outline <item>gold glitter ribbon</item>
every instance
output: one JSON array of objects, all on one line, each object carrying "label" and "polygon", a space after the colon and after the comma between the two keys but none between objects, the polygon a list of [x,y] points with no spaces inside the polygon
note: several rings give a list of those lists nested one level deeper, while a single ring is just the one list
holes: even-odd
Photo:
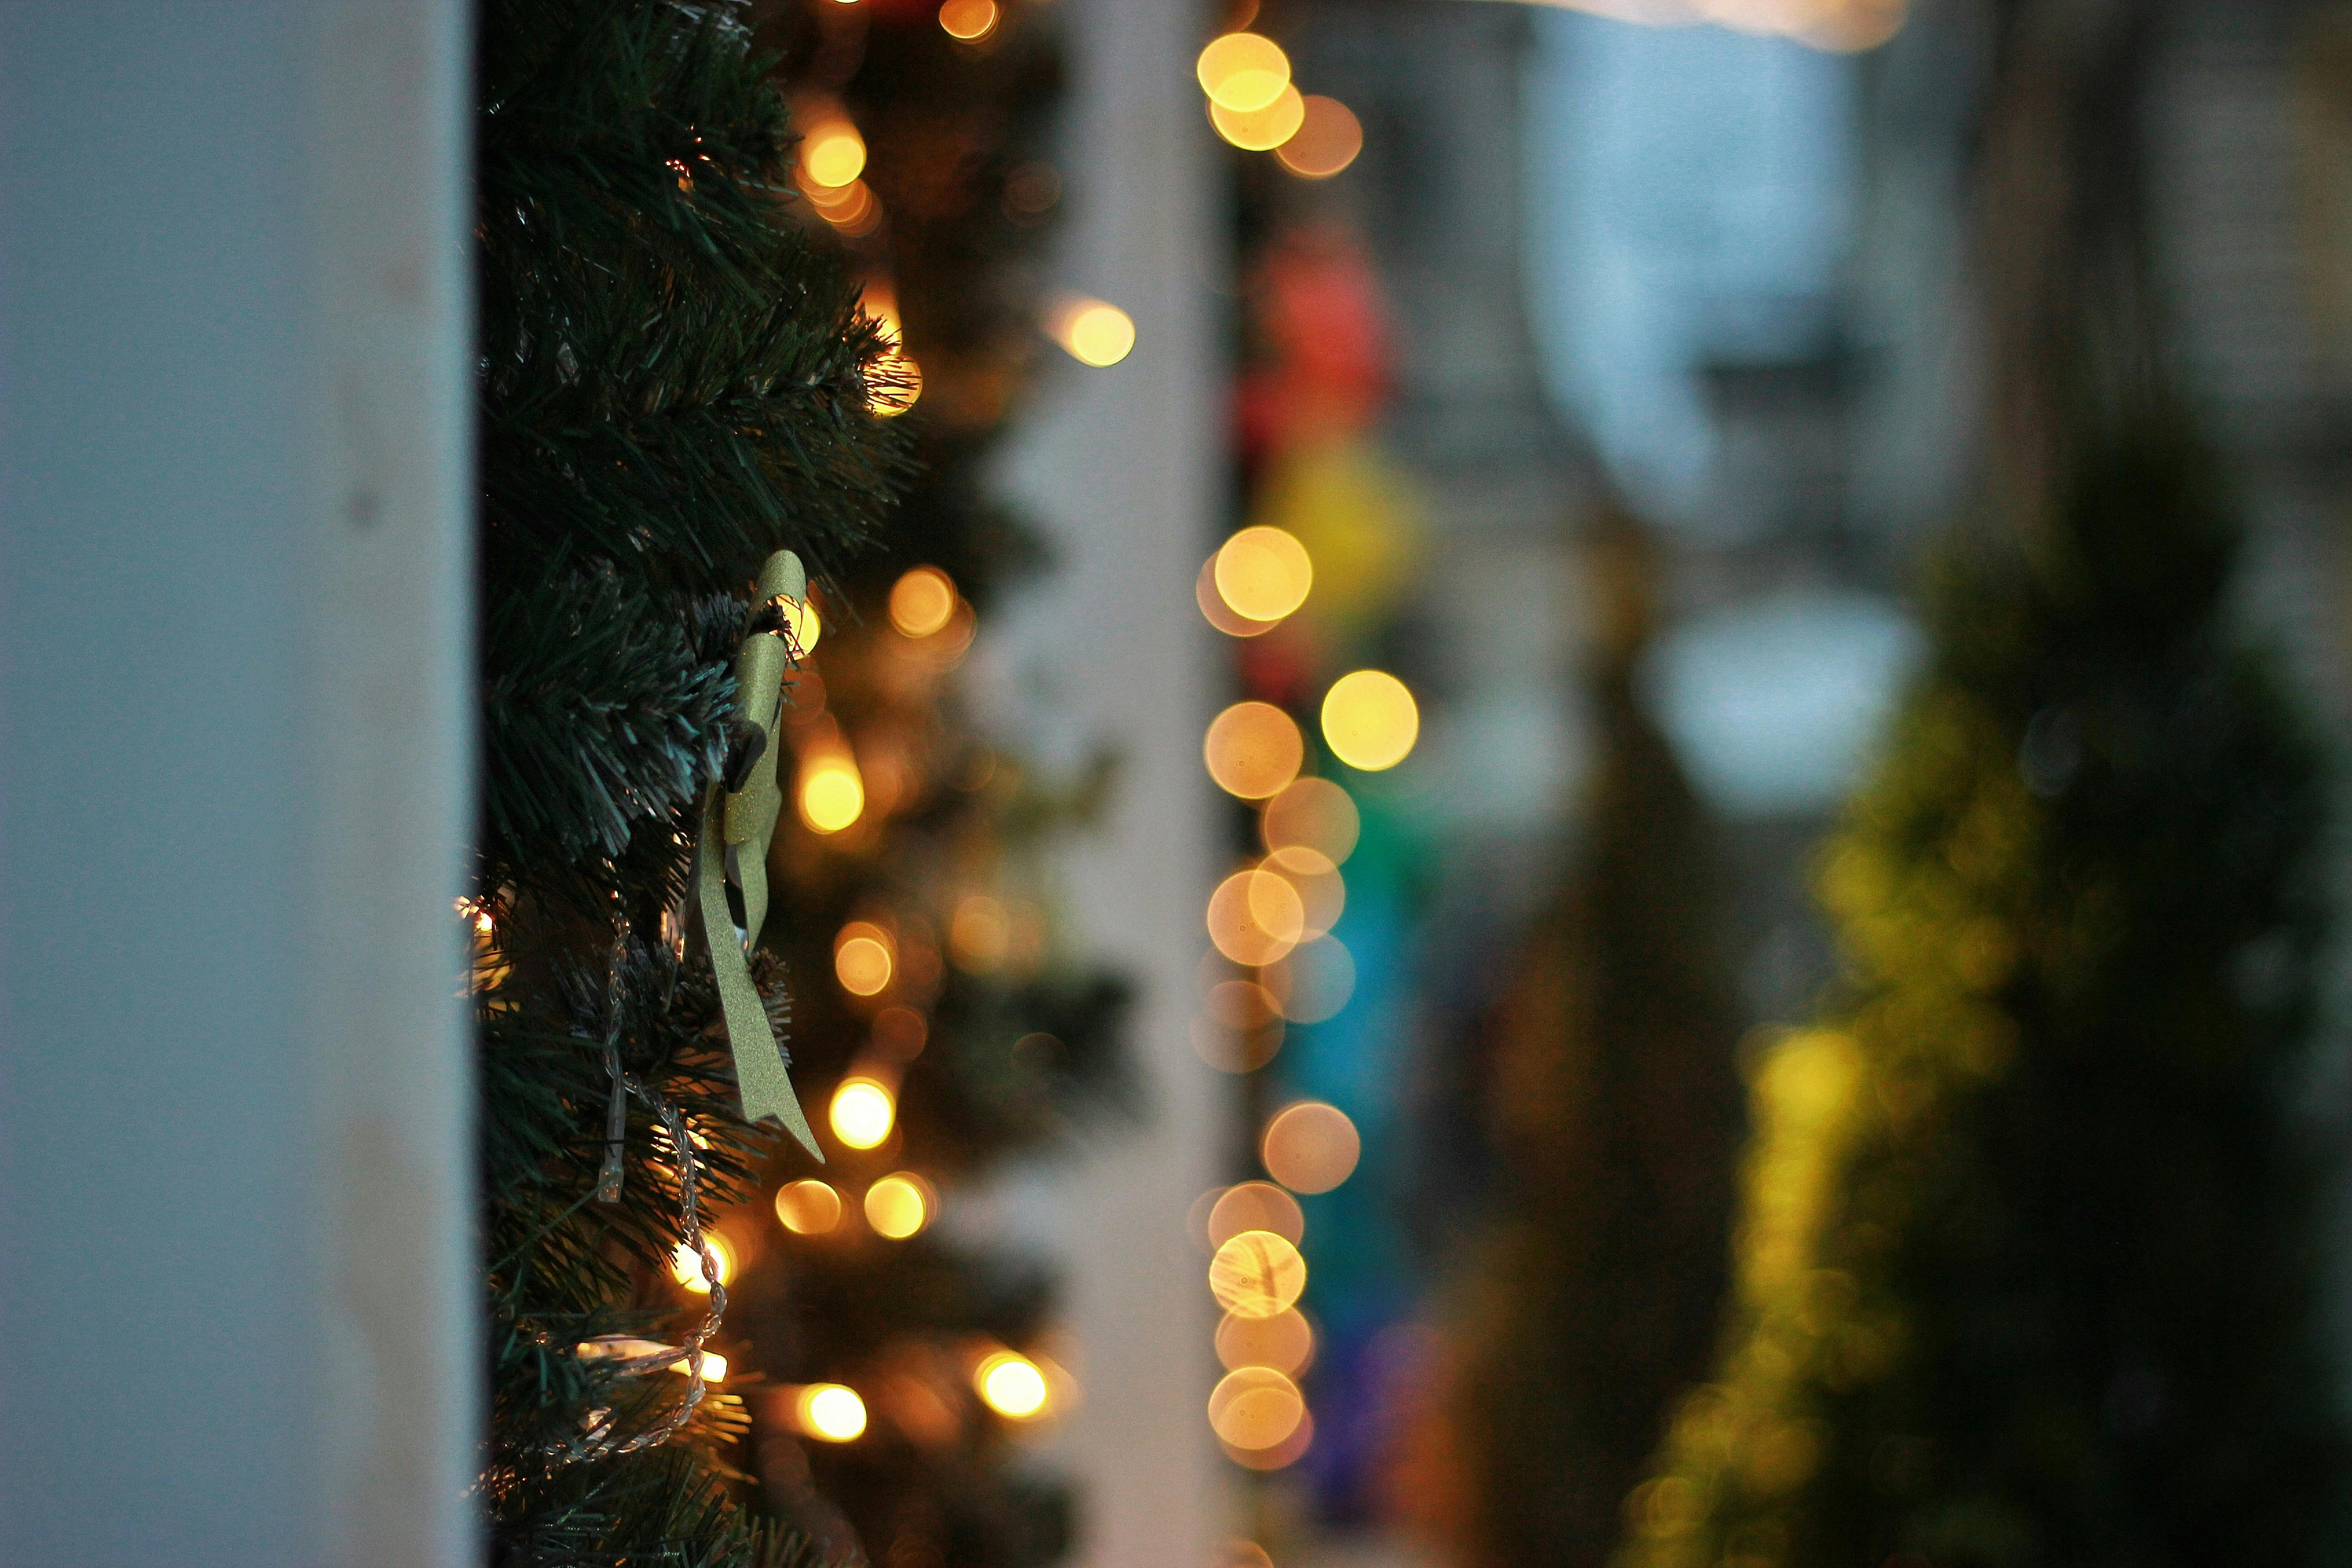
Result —
[{"label": "gold glitter ribbon", "polygon": [[[699,914],[718,986],[726,1032],[732,1048],[743,1115],[749,1122],[772,1116],[814,1157],[824,1159],[793,1089],[745,955],[757,945],[769,903],[765,863],[783,799],[778,780],[783,677],[791,654],[782,637],[758,630],[743,640],[737,661],[737,712],[761,733],[765,745],[739,788],[730,792],[724,780],[713,781],[705,793],[697,837],[694,870]],[[779,551],[763,565],[755,592],[754,611],[780,597],[805,605],[806,574],[794,553]],[[726,886],[731,878],[741,895],[745,923],[739,932],[729,906]]]}]

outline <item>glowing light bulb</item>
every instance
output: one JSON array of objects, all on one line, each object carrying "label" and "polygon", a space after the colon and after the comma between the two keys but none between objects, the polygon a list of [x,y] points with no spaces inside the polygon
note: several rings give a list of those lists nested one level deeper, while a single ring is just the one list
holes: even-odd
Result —
[{"label": "glowing light bulb", "polygon": [[901,634],[913,638],[928,637],[943,629],[953,616],[958,600],[956,590],[946,574],[932,566],[919,566],[904,574],[894,585],[888,597],[888,615],[893,625]]},{"label": "glowing light bulb", "polygon": [[835,963],[838,981],[845,990],[858,996],[873,996],[888,986],[895,968],[894,945],[888,932],[867,921],[853,921],[842,928],[835,942]]},{"label": "glowing light bulb", "polygon": [[919,364],[901,349],[894,347],[878,361],[867,382],[867,402],[869,409],[882,417],[896,417],[913,407],[920,396],[923,382]]},{"label": "glowing light bulb", "polygon": [[1029,1359],[1009,1351],[993,1353],[982,1362],[974,1376],[974,1387],[985,1404],[1000,1415],[1017,1419],[1032,1418],[1044,1411],[1048,1398],[1048,1387],[1042,1371]]},{"label": "glowing light bulb", "polygon": [[1393,767],[1411,752],[1419,734],[1418,707],[1408,689],[1391,674],[1366,668],[1341,677],[1327,692],[1321,710],[1321,726],[1328,744],[1342,763],[1362,771],[1380,771]]},{"label": "glowing light bulb", "polygon": [[[671,1272],[675,1280],[689,1291],[699,1294],[708,1294],[711,1285],[704,1276],[702,1258],[691,1247],[682,1241],[674,1251],[671,1259]],[[706,1230],[701,1237],[711,1255],[719,1282],[723,1285],[731,1281],[736,1262],[731,1249],[722,1238]]]},{"label": "glowing light bulb", "polygon": [[[725,1357],[715,1352],[705,1351],[698,1352],[702,1376],[706,1382],[715,1383],[724,1381],[730,1366]],[[682,1375],[688,1374],[689,1370],[688,1358],[681,1358],[670,1365],[669,1370]]]},{"label": "glowing light bulb", "polygon": [[929,1183],[909,1173],[897,1173],[877,1180],[867,1190],[863,1205],[869,1225],[877,1234],[890,1239],[907,1239],[928,1226],[937,1205]]},{"label": "glowing light bulb", "polygon": [[800,811],[804,822],[817,833],[831,834],[850,826],[861,816],[866,800],[863,781],[854,761],[844,752],[815,756],[803,764],[798,795]]},{"label": "glowing light bulb", "polygon": [[1000,19],[1000,11],[993,0],[945,0],[938,15],[939,26],[950,36],[961,41],[973,42],[983,40],[994,31]]},{"label": "glowing light bulb", "polygon": [[839,1194],[830,1184],[815,1179],[804,1179],[788,1184],[778,1192],[774,1205],[778,1218],[787,1230],[799,1235],[825,1234],[836,1228],[844,1208]]},{"label": "glowing light bulb", "polygon": [[845,119],[833,119],[820,122],[809,131],[800,149],[800,166],[810,181],[821,187],[845,187],[859,177],[866,163],[866,147],[858,132]]},{"label": "glowing light bulb", "polygon": [[1219,595],[1234,614],[1253,622],[1276,622],[1296,611],[1310,594],[1313,579],[1312,563],[1306,549],[1294,536],[1280,529],[1261,525],[1243,529],[1227,540],[1214,557],[1213,574]]},{"label": "glowing light bulb", "polygon": [[1291,82],[1291,66],[1282,48],[1261,35],[1236,31],[1218,37],[1204,47],[1196,60],[1196,78],[1213,103],[1226,110],[1244,112],[1263,110],[1276,101]]},{"label": "glowing light bulb", "polygon": [[785,598],[780,601],[784,617],[791,628],[793,640],[802,654],[814,651],[822,634],[822,621],[814,604]]},{"label": "glowing light bulb", "polygon": [[1299,132],[1305,121],[1305,101],[1295,87],[1285,84],[1277,97],[1262,108],[1247,111],[1236,110],[1213,100],[1209,106],[1209,116],[1217,133],[1229,143],[1245,151],[1269,151],[1284,146]]},{"label": "glowing light bulb", "polygon": [[1136,342],[1136,330],[1131,318],[1117,306],[1098,300],[1074,299],[1065,301],[1047,316],[1046,331],[1063,349],[1082,363],[1098,369],[1114,365],[1128,356]]},{"label": "glowing light bulb", "polygon": [[864,1402],[855,1391],[838,1384],[814,1384],[803,1388],[796,1404],[798,1424],[805,1434],[830,1442],[849,1442],[858,1437],[866,1429],[867,1418]]},{"label": "glowing light bulb", "polygon": [[889,1137],[895,1120],[895,1101],[889,1089],[878,1081],[861,1076],[845,1079],[837,1089],[829,1108],[829,1120],[835,1135],[848,1147],[864,1150],[877,1147]]},{"label": "glowing light bulb", "polygon": [[1296,1247],[1282,1236],[1265,1230],[1245,1230],[1219,1245],[1210,1265],[1209,1280],[1213,1294],[1226,1311],[1246,1318],[1269,1318],[1295,1305],[1307,1282],[1307,1264]]},{"label": "glowing light bulb", "polygon": [[1312,1194],[1328,1191],[1346,1181],[1360,1157],[1361,1138],[1350,1119],[1337,1108],[1320,1101],[1306,1101],[1289,1106],[1271,1119],[1262,1140],[1261,1154],[1270,1174],[1290,1190]]}]

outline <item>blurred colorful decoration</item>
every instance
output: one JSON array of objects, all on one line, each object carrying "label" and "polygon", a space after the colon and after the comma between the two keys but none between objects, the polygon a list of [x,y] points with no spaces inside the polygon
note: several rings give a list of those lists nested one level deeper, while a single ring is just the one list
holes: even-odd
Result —
[{"label": "blurred colorful decoration", "polygon": [[[1413,585],[1422,501],[1371,432],[1391,383],[1387,319],[1373,270],[1349,231],[1322,220],[1276,231],[1247,268],[1250,353],[1235,401],[1245,495],[1242,523],[1204,563],[1195,592],[1205,618],[1233,639],[1240,699],[1212,725],[1203,753],[1212,777],[1240,803],[1263,803],[1236,821],[1239,864],[1218,886],[1206,912],[1212,945],[1195,1039],[1209,1065],[1242,1076],[1242,1104],[1266,1182],[1243,1181],[1212,1208],[1212,1246],[1261,1245],[1222,1231],[1229,1210],[1266,1208],[1265,1234],[1289,1237],[1304,1290],[1296,1308],[1274,1294],[1243,1306],[1218,1291],[1228,1314],[1216,1346],[1230,1373],[1209,1415],[1223,1453],[1246,1472],[1301,1474],[1327,1513],[1361,1515],[1388,1418],[1390,1340],[1420,1289],[1394,1205],[1405,1149],[1397,1138],[1422,856],[1407,763],[1422,719],[1410,680],[1381,667]],[[1213,102],[1220,131],[1242,146],[1276,144],[1244,127],[1247,114],[1286,116],[1292,131],[1314,121],[1293,84],[1252,110]],[[1264,53],[1228,36],[1202,62],[1204,87],[1223,91],[1212,68]],[[1335,174],[1358,145],[1353,119],[1334,103],[1350,145],[1327,157]],[[1241,1326],[1261,1319],[1296,1327],[1260,1331]]]}]

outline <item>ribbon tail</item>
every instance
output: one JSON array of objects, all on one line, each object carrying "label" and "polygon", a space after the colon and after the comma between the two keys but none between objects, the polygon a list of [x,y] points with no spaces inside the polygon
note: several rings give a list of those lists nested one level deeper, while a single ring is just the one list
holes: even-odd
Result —
[{"label": "ribbon tail", "polygon": [[760,994],[752,981],[727,901],[718,787],[714,786],[707,796],[696,848],[696,876],[699,912],[734,1059],[743,1115],[748,1122],[772,1116],[820,1163],[824,1159],[795,1093]]}]

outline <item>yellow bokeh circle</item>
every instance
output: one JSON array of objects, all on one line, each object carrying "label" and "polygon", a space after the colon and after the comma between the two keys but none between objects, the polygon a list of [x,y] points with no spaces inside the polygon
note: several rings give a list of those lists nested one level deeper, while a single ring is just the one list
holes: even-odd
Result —
[{"label": "yellow bokeh circle", "polygon": [[974,1388],[990,1408],[999,1414],[1015,1419],[1027,1419],[1044,1412],[1050,1392],[1042,1370],[1027,1358],[1012,1352],[1000,1352],[984,1358],[973,1376]]},{"label": "yellow bokeh circle", "polygon": [[887,606],[889,617],[896,629],[910,638],[927,637],[943,629],[952,617],[959,598],[951,580],[936,567],[918,566],[902,574],[890,591]]},{"label": "yellow bokeh circle", "polygon": [[1089,301],[1070,311],[1064,324],[1060,339],[1064,349],[1085,364],[1105,369],[1124,360],[1134,347],[1137,335],[1132,319],[1120,308],[1103,301]]},{"label": "yellow bokeh circle", "polygon": [[1212,1293],[1225,1310],[1242,1318],[1270,1318],[1294,1306],[1307,1281],[1307,1264],[1297,1247],[1286,1237],[1266,1230],[1247,1230],[1232,1237],[1218,1247],[1210,1265],[1209,1279]]},{"label": "yellow bokeh circle", "polygon": [[815,832],[831,834],[850,826],[861,816],[865,802],[863,781],[854,762],[843,753],[814,758],[803,766],[798,791],[798,804],[803,821]]},{"label": "yellow bokeh circle", "polygon": [[1260,525],[1243,529],[1227,540],[1214,557],[1213,575],[1219,595],[1234,613],[1253,622],[1276,622],[1296,611],[1307,599],[1313,584],[1312,562],[1298,539],[1278,528]]},{"label": "yellow bokeh circle", "polygon": [[1297,777],[1305,757],[1304,740],[1294,720],[1275,705],[1252,700],[1234,704],[1219,714],[1208,730],[1203,747],[1204,763],[1212,777],[1225,792],[1245,800],[1262,799],[1278,794]]},{"label": "yellow bokeh circle", "polygon": [[1312,1360],[1315,1345],[1312,1329],[1303,1315],[1293,1308],[1266,1318],[1246,1318],[1230,1314],[1223,1318],[1215,1332],[1214,1345],[1221,1363],[1229,1370],[1259,1365],[1296,1377]]},{"label": "yellow bokeh circle", "polygon": [[1247,32],[1234,32],[1215,38],[1202,49],[1196,61],[1196,78],[1212,102],[1231,111],[1261,110],[1276,101],[1291,82],[1291,66],[1284,51],[1268,37]]},{"label": "yellow bokeh circle", "polygon": [[1277,97],[1262,108],[1247,111],[1236,110],[1212,100],[1208,111],[1216,132],[1230,144],[1246,151],[1270,151],[1282,147],[1298,132],[1305,121],[1305,102],[1295,87],[1285,85]]},{"label": "yellow bokeh circle", "polygon": [[863,1401],[855,1391],[838,1384],[814,1384],[803,1388],[794,1405],[799,1426],[805,1434],[829,1442],[848,1442],[862,1435],[866,1426],[866,1413]]},{"label": "yellow bokeh circle", "polygon": [[835,1228],[844,1211],[840,1195],[829,1184],[810,1178],[788,1183],[777,1194],[773,1204],[779,1220],[788,1231],[801,1235],[826,1234]]},{"label": "yellow bokeh circle", "polygon": [[1386,672],[1364,668],[1341,677],[1327,692],[1321,710],[1321,725],[1327,744],[1340,761],[1363,772],[1381,771],[1394,766],[1410,753],[1417,740],[1420,721],[1417,703],[1402,682]]},{"label": "yellow bokeh circle", "polygon": [[913,1173],[901,1172],[887,1175],[871,1184],[862,1204],[869,1226],[877,1234],[890,1239],[907,1239],[925,1229],[936,1214],[936,1197],[929,1183]]},{"label": "yellow bokeh circle", "polygon": [[[691,1247],[682,1241],[673,1252],[670,1262],[670,1271],[674,1279],[688,1290],[699,1294],[708,1294],[711,1285],[705,1275],[702,1257]],[[710,1254],[719,1283],[724,1285],[732,1279],[735,1269],[735,1258],[731,1248],[720,1237],[705,1230],[702,1238]]]},{"label": "yellow bokeh circle", "polygon": [[842,929],[835,939],[835,962],[837,980],[847,992],[859,996],[875,996],[888,986],[895,968],[894,945],[887,932],[867,921],[853,921]]},{"label": "yellow bokeh circle", "polygon": [[1297,1386],[1286,1374],[1266,1366],[1244,1366],[1228,1373],[1216,1386],[1209,1401],[1210,1421],[1219,1438],[1237,1448],[1258,1451],[1276,1447],[1296,1431],[1305,1415],[1305,1403]]},{"label": "yellow bokeh circle", "polygon": [[1207,931],[1218,951],[1235,963],[1250,967],[1274,963],[1288,954],[1304,935],[1305,910],[1297,893],[1283,877],[1255,868],[1240,871],[1226,879],[1213,893],[1206,915]]},{"label": "yellow bokeh circle", "polygon": [[811,183],[822,187],[843,188],[858,179],[866,163],[866,147],[856,128],[846,121],[837,119],[822,122],[809,132],[800,149],[801,168]]},{"label": "yellow bokeh circle", "polygon": [[1321,1101],[1304,1101],[1286,1108],[1269,1121],[1261,1142],[1261,1157],[1273,1178],[1296,1193],[1318,1194],[1339,1186],[1351,1174],[1361,1154],[1361,1139],[1351,1120],[1336,1107]]},{"label": "yellow bokeh circle", "polygon": [[895,1102],[889,1089],[877,1080],[862,1077],[846,1079],[836,1089],[830,1105],[829,1119],[833,1131],[844,1144],[856,1149],[872,1149],[887,1141],[895,1120]]}]

